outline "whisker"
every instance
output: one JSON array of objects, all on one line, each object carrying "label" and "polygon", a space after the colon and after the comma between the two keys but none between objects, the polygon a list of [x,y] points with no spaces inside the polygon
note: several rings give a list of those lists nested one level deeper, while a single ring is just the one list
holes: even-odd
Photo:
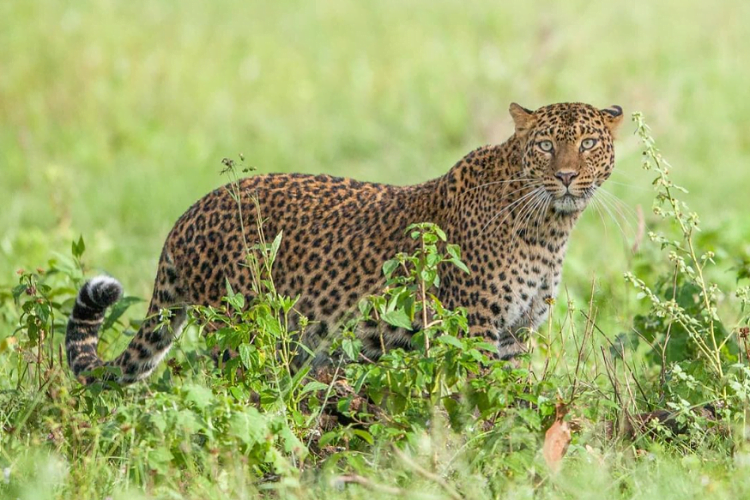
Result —
[{"label": "whisker", "polygon": [[537,202],[532,208],[532,210],[525,224],[528,225],[537,220],[539,211],[546,201],[545,193],[540,193],[537,197]]},{"label": "whisker", "polygon": [[[523,204],[520,205],[520,209],[518,209],[518,213],[529,203],[533,200],[535,195],[544,188],[537,188],[531,192],[526,195],[518,201],[524,200]],[[510,210],[495,228],[491,234],[493,234],[498,228],[503,226],[504,222],[513,214],[513,210]]]},{"label": "whisker", "polygon": [[517,236],[517,227],[519,231],[522,230],[527,221],[529,216],[533,213],[533,211],[538,203],[540,198],[539,196],[534,196],[528,204],[518,213],[511,230],[511,249],[513,246],[513,244]]},{"label": "whisker", "polygon": [[511,228],[510,235],[511,237],[510,246],[512,249],[518,236],[517,229],[521,230],[523,226],[523,222],[526,218],[528,214],[538,200],[537,193],[535,193],[535,196],[531,197],[525,205],[518,212]]},{"label": "whisker", "polygon": [[[502,209],[494,216],[483,226],[482,231],[483,231],[493,222],[498,218],[505,212],[513,208],[513,207],[532,195],[541,188],[537,188],[521,197]],[[502,223],[506,219],[503,219]]]},{"label": "whisker", "polygon": [[618,227],[623,236],[625,240],[628,240],[628,237],[621,225],[615,216],[610,209],[610,207],[608,206],[606,198],[600,198],[601,203],[602,201],[602,206],[607,212]]},{"label": "whisker", "polygon": [[634,222],[637,226],[638,217],[633,210],[618,198],[605,190],[602,191],[602,201],[607,201],[608,203],[627,225],[630,230],[635,234],[637,233],[632,222]]},{"label": "whisker", "polygon": [[[530,185],[527,185],[513,191],[506,193],[502,193],[501,199],[505,199],[518,192],[523,191],[530,188],[536,186],[541,187],[541,180],[540,182],[534,183]],[[511,205],[502,209],[497,215],[498,216],[504,211],[508,208],[514,204]],[[482,230],[486,229],[487,225],[488,225],[493,221],[491,220],[484,226]],[[515,201],[520,201],[519,199]]]},{"label": "whisker", "polygon": [[[528,206],[534,201],[537,192],[536,190],[529,193],[529,196],[525,197],[524,203],[517,207],[516,214],[516,218],[513,224],[518,221],[521,215]],[[513,214],[513,210],[509,211],[497,227],[502,226],[505,221]]]},{"label": "whisker", "polygon": [[603,193],[608,197],[614,201],[620,206],[630,213],[637,220],[637,215],[634,209],[632,208],[626,203],[618,197],[609,191],[601,187],[600,186],[599,191]]},{"label": "whisker", "polygon": [[[519,231],[524,230],[525,237],[531,229],[530,222],[537,219],[537,214],[544,215],[544,210],[541,210],[542,206],[548,201],[548,196],[544,190],[538,191],[533,202],[529,204],[529,209],[523,214],[520,212],[512,230],[511,248],[519,236]],[[537,242],[538,240],[538,232],[539,226],[537,225]]]},{"label": "whisker", "polygon": [[505,198],[509,197],[511,195],[529,188],[534,187],[538,187],[542,184],[530,184],[532,185],[527,185],[513,191],[506,193],[502,193],[504,199]]},{"label": "whisker", "polygon": [[594,208],[597,212],[600,218],[604,228],[605,236],[609,235],[608,234],[608,227],[604,218],[601,206],[601,202],[596,196],[592,196],[592,204]]},{"label": "whisker", "polygon": [[537,197],[538,201],[533,208],[526,223],[526,234],[530,236],[529,234],[535,224],[537,231],[537,237],[534,241],[535,244],[538,240],[538,232],[539,226],[538,222],[539,218],[543,215],[544,211],[543,207],[546,205],[547,199],[543,192]]},{"label": "whisker", "polygon": [[552,202],[552,198],[548,193],[545,197],[545,203],[541,211],[538,219],[536,222],[537,227],[536,238],[535,243],[539,244],[538,243],[540,239],[540,229],[544,223],[546,218],[546,215],[549,209],[549,207]]}]

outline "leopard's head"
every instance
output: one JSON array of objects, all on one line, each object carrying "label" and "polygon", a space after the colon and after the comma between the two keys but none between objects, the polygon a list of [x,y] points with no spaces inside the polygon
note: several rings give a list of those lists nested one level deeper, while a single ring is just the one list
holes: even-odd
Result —
[{"label": "leopard's head", "polygon": [[613,138],[624,114],[619,106],[601,109],[582,103],[566,103],[554,104],[532,111],[513,103],[510,107],[510,113],[515,123],[515,136],[520,142],[521,177],[535,189],[538,195],[547,199],[556,212],[575,213],[583,210],[595,192],[611,174],[614,166],[614,155]]}]

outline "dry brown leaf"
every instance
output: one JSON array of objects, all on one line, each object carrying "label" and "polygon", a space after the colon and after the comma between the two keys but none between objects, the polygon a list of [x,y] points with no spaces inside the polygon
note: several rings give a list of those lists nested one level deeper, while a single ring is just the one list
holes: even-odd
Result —
[{"label": "dry brown leaf", "polygon": [[561,466],[561,462],[566,453],[569,444],[571,440],[571,430],[568,422],[563,420],[567,410],[566,406],[562,403],[556,404],[556,417],[554,422],[546,432],[543,448],[543,456],[548,466],[553,472],[557,472]]}]

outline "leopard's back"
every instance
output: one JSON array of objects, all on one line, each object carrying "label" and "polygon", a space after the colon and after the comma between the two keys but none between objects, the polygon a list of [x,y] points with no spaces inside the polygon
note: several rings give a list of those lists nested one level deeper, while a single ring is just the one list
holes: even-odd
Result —
[{"label": "leopard's back", "polygon": [[[426,204],[413,203],[415,188],[360,182],[349,179],[322,175],[272,174],[251,177],[215,190],[195,204],[179,219],[167,238],[161,261],[167,265],[163,275],[167,278],[175,273],[175,295],[187,303],[218,305],[229,281],[234,290],[250,294],[251,272],[245,261],[246,252],[260,242],[261,233],[268,243],[281,233],[281,242],[273,268],[274,284],[280,293],[292,296],[302,294],[296,309],[313,321],[327,326],[366,293],[375,293],[381,282],[380,267],[383,261],[408,248],[409,240],[405,236],[405,228],[414,218],[425,219],[434,218]],[[171,284],[168,280],[157,282],[154,296],[164,292]],[[237,191],[241,197],[238,204]]]}]

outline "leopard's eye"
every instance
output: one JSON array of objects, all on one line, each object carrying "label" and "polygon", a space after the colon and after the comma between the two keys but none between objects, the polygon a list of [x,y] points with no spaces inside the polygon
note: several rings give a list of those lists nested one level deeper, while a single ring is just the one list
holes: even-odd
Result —
[{"label": "leopard's eye", "polygon": [[542,151],[547,152],[551,152],[554,148],[552,141],[546,140],[538,142],[538,146]]},{"label": "leopard's eye", "polygon": [[586,138],[588,139],[584,139],[581,143],[580,150],[583,151],[593,148],[597,141],[596,140],[591,138]]}]

